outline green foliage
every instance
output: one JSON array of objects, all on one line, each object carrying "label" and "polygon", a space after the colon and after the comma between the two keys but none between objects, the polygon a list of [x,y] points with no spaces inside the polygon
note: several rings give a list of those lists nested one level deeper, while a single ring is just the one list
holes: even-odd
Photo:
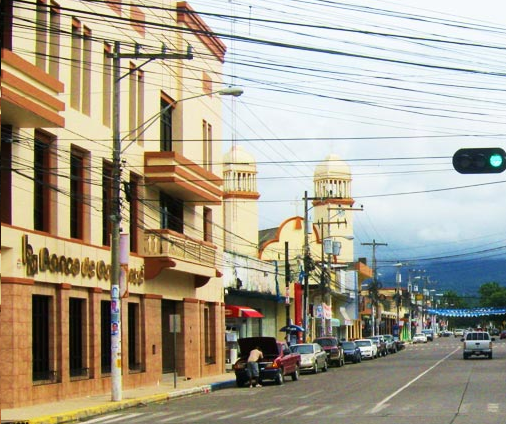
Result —
[{"label": "green foliage", "polygon": [[480,286],[479,290],[480,300],[480,306],[487,307],[502,307],[506,305],[506,287],[501,287],[498,283],[494,282],[489,282]]}]

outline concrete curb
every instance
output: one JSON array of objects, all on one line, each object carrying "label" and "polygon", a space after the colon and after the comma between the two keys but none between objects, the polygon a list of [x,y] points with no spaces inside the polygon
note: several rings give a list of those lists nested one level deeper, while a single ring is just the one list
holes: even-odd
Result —
[{"label": "concrete curb", "polygon": [[159,402],[163,402],[171,399],[200,394],[205,394],[214,391],[235,386],[235,380],[229,380],[227,381],[219,382],[175,391],[171,393],[169,392],[124,400],[117,402],[109,402],[100,405],[84,408],[62,413],[23,420],[18,420],[2,421],[2,424],[59,424],[71,422],[86,418],[91,418],[95,416],[121,410]]}]

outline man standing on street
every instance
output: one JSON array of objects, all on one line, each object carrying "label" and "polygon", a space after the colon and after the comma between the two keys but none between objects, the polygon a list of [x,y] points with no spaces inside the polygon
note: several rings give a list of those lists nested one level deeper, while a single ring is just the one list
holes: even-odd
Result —
[{"label": "man standing on street", "polygon": [[247,362],[247,367],[250,385],[249,388],[253,387],[253,380],[255,380],[255,387],[262,387],[259,383],[259,369],[258,360],[263,358],[263,354],[257,345],[250,353]]}]

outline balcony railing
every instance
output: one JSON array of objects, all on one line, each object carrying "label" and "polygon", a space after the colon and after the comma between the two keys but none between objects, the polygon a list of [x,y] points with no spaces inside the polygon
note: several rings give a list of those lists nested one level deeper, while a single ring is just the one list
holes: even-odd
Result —
[{"label": "balcony railing", "polygon": [[144,238],[144,255],[147,257],[168,257],[175,260],[181,260],[202,266],[215,268],[216,264],[216,248],[205,243],[205,242],[195,240],[180,234],[177,235],[169,230],[156,230],[156,232],[152,231],[146,232]]}]

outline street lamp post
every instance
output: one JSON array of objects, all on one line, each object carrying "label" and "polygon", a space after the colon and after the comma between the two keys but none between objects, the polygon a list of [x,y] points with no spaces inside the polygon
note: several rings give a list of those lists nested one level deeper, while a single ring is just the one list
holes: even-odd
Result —
[{"label": "street lamp post", "polygon": [[[120,53],[120,41],[115,41],[114,46],[114,51],[107,54],[112,60],[113,92],[112,117],[112,171],[111,194],[111,244],[110,248],[111,254],[111,377],[111,401],[122,401],[122,371],[121,310],[120,279],[123,258],[121,253],[124,249],[120,249],[121,229],[121,162],[120,103],[120,84],[123,77],[129,74],[132,70],[121,77],[120,63],[122,58],[137,59],[146,59],[148,60],[135,69],[136,70],[153,60],[160,59],[185,59],[189,60],[193,58],[190,45],[185,53],[165,53],[163,48],[161,53],[148,54],[140,53],[139,48],[133,53]],[[244,91],[239,87],[228,87],[215,93],[224,95],[240,96]],[[191,98],[201,97],[199,95]]]}]

